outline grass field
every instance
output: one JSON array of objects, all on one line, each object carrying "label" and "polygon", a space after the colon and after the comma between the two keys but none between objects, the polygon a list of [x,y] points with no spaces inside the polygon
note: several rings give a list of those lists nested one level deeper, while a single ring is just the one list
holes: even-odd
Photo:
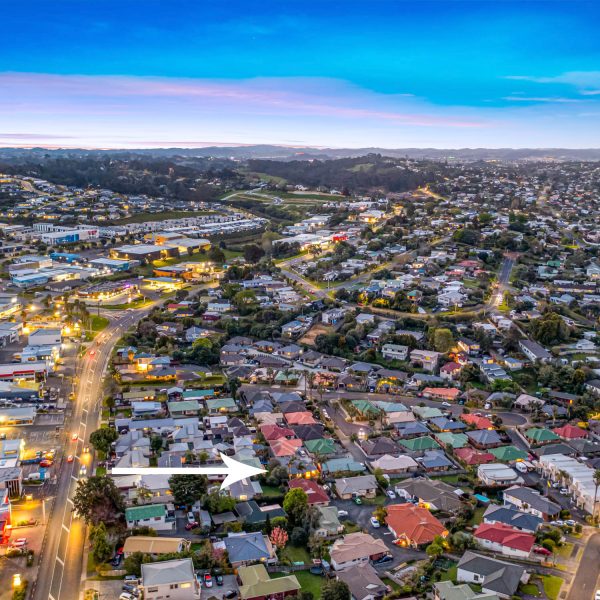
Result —
[{"label": "grass field", "polygon": [[311,561],[309,553],[305,547],[299,547],[287,545],[281,554],[282,558],[287,558],[290,562],[303,562],[308,565]]},{"label": "grass field", "polygon": [[91,317],[91,327],[93,332],[97,333],[103,330],[109,323],[109,319],[102,316],[95,315]]}]

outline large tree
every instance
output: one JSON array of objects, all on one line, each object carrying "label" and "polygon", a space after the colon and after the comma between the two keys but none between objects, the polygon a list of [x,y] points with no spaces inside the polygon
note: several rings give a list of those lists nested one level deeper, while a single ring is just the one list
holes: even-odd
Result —
[{"label": "large tree", "polygon": [[105,455],[110,450],[111,444],[118,439],[118,433],[115,428],[105,427],[91,433],[89,440],[91,444],[97,451],[102,451]]},{"label": "large tree", "polygon": [[308,496],[305,491],[299,488],[294,488],[287,492],[284,498],[283,504],[283,508],[287,515],[291,527],[304,525],[304,517],[306,516],[308,508]]},{"label": "large tree", "polygon": [[321,600],[350,600],[351,596],[349,588],[345,582],[337,580],[329,580],[322,586]]},{"label": "large tree", "polygon": [[205,476],[193,475],[173,475],[169,480],[169,485],[176,503],[188,506],[193,504],[201,498],[206,493],[208,481]]},{"label": "large tree", "polygon": [[96,525],[102,522],[108,525],[116,523],[124,509],[123,499],[112,478],[105,476],[94,476],[78,481],[73,501],[76,513],[83,518],[86,523]]}]

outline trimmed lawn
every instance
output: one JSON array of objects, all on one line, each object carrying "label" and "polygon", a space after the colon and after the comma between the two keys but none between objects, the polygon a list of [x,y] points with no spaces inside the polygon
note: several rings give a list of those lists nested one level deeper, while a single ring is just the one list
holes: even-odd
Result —
[{"label": "trimmed lawn", "polygon": [[288,544],[281,554],[282,558],[286,558],[293,562],[303,562],[306,564],[311,564],[311,559],[309,553],[305,547],[295,547]]},{"label": "trimmed lawn", "polygon": [[537,586],[531,583],[527,583],[529,584],[523,584],[520,588],[520,592],[523,594],[534,596],[539,596],[540,594],[538,589]]},{"label": "trimmed lawn", "polygon": [[559,595],[560,589],[563,583],[563,579],[557,576],[551,575],[546,575],[542,577],[544,590],[549,600],[557,600]]},{"label": "trimmed lawn", "polygon": [[[309,571],[297,571],[291,574],[296,576],[301,586],[301,590],[312,592],[314,600],[319,600],[321,596],[321,589],[325,581],[323,577],[311,574]],[[272,573],[270,577],[275,578],[282,577],[288,575],[288,573]]]},{"label": "trimmed lawn", "polygon": [[441,581],[456,581],[457,577],[457,565],[455,564],[446,571],[442,571],[441,576]]},{"label": "trimmed lawn", "polygon": [[481,523],[483,519],[483,514],[484,514],[487,507],[483,506],[479,507],[478,507],[474,510],[473,517],[469,520],[468,524],[471,526],[477,525]]},{"label": "trimmed lawn", "polygon": [[401,589],[401,586],[393,580],[389,578],[385,577],[384,576],[381,580],[387,585],[391,587],[393,591],[397,591]]},{"label": "trimmed lawn", "polygon": [[109,319],[103,316],[93,315],[91,318],[91,328],[93,332],[97,333],[103,330],[109,323]]},{"label": "trimmed lawn", "polygon": [[557,555],[564,558],[570,558],[571,554],[573,550],[573,544],[571,543],[567,542],[560,546],[557,550]]},{"label": "trimmed lawn", "polygon": [[261,485],[262,490],[262,494],[264,497],[275,496],[280,496],[283,494],[282,493],[279,487],[265,485]]}]

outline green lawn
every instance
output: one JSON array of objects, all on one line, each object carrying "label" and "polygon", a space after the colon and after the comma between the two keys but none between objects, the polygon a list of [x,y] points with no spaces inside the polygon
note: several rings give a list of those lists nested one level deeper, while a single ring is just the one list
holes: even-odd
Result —
[{"label": "green lawn", "polygon": [[98,476],[102,476],[106,475],[106,468],[104,467],[97,467],[96,470],[95,475]]},{"label": "green lawn", "polygon": [[150,304],[150,301],[144,298],[139,298],[129,303],[114,304],[102,305],[102,309],[113,310],[124,310],[130,308],[142,308]]},{"label": "green lawn", "polygon": [[261,485],[262,490],[262,494],[264,497],[275,496],[281,496],[282,494],[280,488],[275,486]]},{"label": "green lawn", "polygon": [[519,591],[523,594],[534,596],[539,596],[540,594],[538,589],[537,586],[531,583],[521,585]]},{"label": "green lawn", "polygon": [[393,591],[397,591],[401,589],[401,586],[393,580],[389,578],[385,577],[382,578],[383,583],[391,587]]},{"label": "green lawn", "polygon": [[457,565],[455,564],[446,571],[442,571],[441,576],[441,581],[456,581],[457,577]]},{"label": "green lawn", "polygon": [[177,219],[189,217],[193,217],[212,214],[212,211],[164,211],[166,212],[154,213],[150,213],[146,212],[138,213],[129,217],[114,221],[114,224],[121,225],[131,223],[137,223],[151,221],[161,221],[169,219]]},{"label": "green lawn", "polygon": [[563,579],[557,576],[551,575],[546,575],[542,577],[544,590],[549,600],[557,600],[559,595],[560,589],[563,583]]},{"label": "green lawn", "polygon": [[93,332],[97,333],[103,330],[109,323],[109,319],[102,316],[95,315],[91,317],[91,327]]},{"label": "green lawn", "polygon": [[474,511],[473,517],[469,520],[468,524],[471,526],[477,525],[481,523],[483,519],[483,514],[484,514],[487,507],[483,506],[479,507],[477,507]]},{"label": "green lawn", "polygon": [[[325,581],[323,577],[311,574],[309,571],[297,571],[293,573],[297,578],[302,590],[312,592],[314,600],[319,600],[321,596],[321,589]],[[288,575],[288,573],[271,573],[272,578],[282,577]]]},{"label": "green lawn", "polygon": [[557,555],[564,558],[569,558],[571,555],[573,548],[573,544],[568,542],[566,542],[561,546],[557,548]]},{"label": "green lawn", "polygon": [[288,544],[281,554],[282,558],[286,558],[292,562],[303,562],[306,564],[310,564],[311,560],[309,553],[305,547],[296,547]]}]

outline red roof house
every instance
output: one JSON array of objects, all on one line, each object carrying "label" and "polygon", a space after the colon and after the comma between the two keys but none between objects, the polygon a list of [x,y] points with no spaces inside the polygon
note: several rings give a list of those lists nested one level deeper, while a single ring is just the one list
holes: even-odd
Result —
[{"label": "red roof house", "polygon": [[479,451],[470,447],[465,447],[453,451],[457,458],[468,465],[472,465],[487,464],[496,460],[495,456],[488,452]]},{"label": "red roof house", "polygon": [[469,413],[467,414],[463,414],[459,417],[462,421],[470,425],[474,425],[476,429],[494,429],[494,425],[489,418],[470,413]]},{"label": "red roof house", "polygon": [[289,488],[292,489],[299,488],[305,491],[308,497],[308,501],[309,505],[320,505],[325,506],[329,504],[330,498],[323,488],[316,482],[312,480],[302,479],[297,479],[289,482]]},{"label": "red roof house", "polygon": [[407,546],[418,547],[432,542],[437,535],[445,537],[448,533],[443,524],[426,508],[407,503],[408,504],[391,505],[387,507],[387,512],[386,523],[389,529],[397,539],[397,544],[401,546]]},{"label": "red roof house", "polygon": [[310,424],[317,423],[310,411],[303,411],[301,412],[285,413],[284,417],[286,421],[289,425],[293,425]]},{"label": "red roof house", "polygon": [[495,552],[499,552],[507,556],[523,558],[527,558],[531,552],[535,542],[535,536],[501,523],[487,524],[489,523],[483,523],[477,527],[474,536],[475,538],[482,547]]},{"label": "red roof house", "polygon": [[260,427],[261,432],[267,441],[275,440],[283,438],[291,438],[295,437],[294,431],[288,428],[280,426],[276,424],[266,424]]},{"label": "red roof house", "polygon": [[554,429],[554,433],[560,436],[561,438],[569,440],[570,439],[582,439],[587,437],[588,433],[584,430],[579,427],[569,424],[564,425],[564,426]]},{"label": "red roof house", "polygon": [[272,454],[276,457],[281,457],[292,456],[296,454],[298,450],[302,445],[302,441],[298,439],[292,439],[283,438],[279,439],[270,441],[270,446]]}]

